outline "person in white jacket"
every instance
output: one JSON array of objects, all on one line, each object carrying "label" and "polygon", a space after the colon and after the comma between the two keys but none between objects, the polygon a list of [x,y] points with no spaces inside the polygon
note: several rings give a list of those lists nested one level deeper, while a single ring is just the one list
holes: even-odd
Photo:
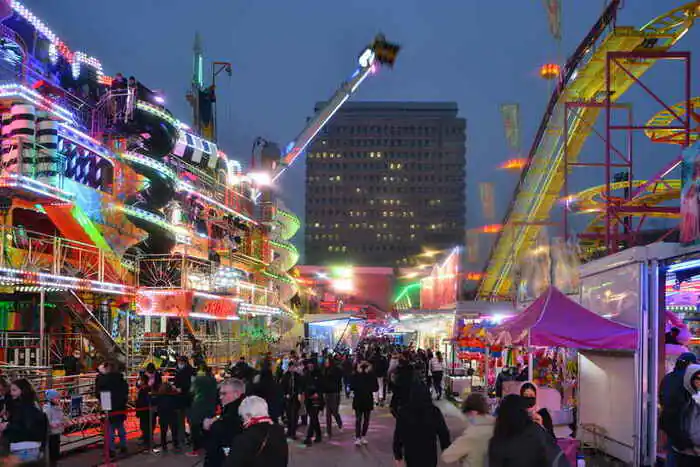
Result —
[{"label": "person in white jacket", "polygon": [[487,457],[490,440],[493,434],[495,418],[488,414],[488,404],[483,394],[473,393],[468,396],[463,405],[462,410],[467,417],[468,421],[467,427],[461,436],[454,440],[452,444],[442,453],[442,460],[447,463],[451,463],[461,461],[462,467],[488,467]]}]

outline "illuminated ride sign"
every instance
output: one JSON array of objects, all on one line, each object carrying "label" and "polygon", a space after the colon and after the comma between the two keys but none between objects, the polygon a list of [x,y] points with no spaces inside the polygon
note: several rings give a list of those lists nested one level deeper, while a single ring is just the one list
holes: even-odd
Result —
[{"label": "illuminated ride sign", "polygon": [[209,319],[227,319],[231,320],[238,319],[239,300],[235,298],[182,290],[164,290],[140,290],[137,295],[136,306],[137,314],[145,316],[187,317]]}]

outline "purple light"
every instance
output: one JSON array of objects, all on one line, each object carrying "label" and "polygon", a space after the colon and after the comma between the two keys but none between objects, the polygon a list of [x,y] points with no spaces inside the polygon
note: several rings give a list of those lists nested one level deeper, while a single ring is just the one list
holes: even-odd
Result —
[{"label": "purple light", "polygon": [[165,103],[165,99],[161,96],[159,95],[155,95],[154,99],[156,103],[161,104],[161,105]]}]

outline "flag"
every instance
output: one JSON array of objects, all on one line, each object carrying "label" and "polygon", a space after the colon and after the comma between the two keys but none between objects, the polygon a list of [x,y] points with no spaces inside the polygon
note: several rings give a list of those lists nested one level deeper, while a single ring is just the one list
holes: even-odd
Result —
[{"label": "flag", "polygon": [[493,184],[486,182],[479,184],[480,196],[482,207],[482,211],[484,216],[488,221],[492,221],[495,216],[494,195],[494,191]]},{"label": "flag", "polygon": [[478,262],[479,236],[478,230],[472,229],[468,229],[466,235],[466,242],[467,258],[467,262],[474,263]]},{"label": "flag", "polygon": [[504,125],[507,144],[510,151],[516,154],[519,154],[521,145],[520,137],[519,116],[519,104],[504,104],[500,107]]},{"label": "flag", "polygon": [[550,32],[557,41],[561,40],[561,0],[543,0],[547,13],[549,25]]}]

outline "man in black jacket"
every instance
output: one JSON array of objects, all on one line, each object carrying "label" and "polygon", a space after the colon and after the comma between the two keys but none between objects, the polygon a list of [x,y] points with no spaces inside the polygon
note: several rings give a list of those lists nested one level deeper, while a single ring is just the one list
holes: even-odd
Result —
[{"label": "man in black jacket", "polygon": [[123,375],[118,369],[118,365],[114,362],[107,361],[101,365],[105,374],[99,375],[96,381],[96,390],[98,397],[101,401],[103,392],[109,394],[104,396],[109,399],[111,407],[103,407],[103,410],[108,410],[110,448],[111,455],[114,455],[116,451],[115,440],[115,431],[118,433],[120,442],[120,452],[125,453],[127,449],[126,440],[127,442],[125,424],[129,387]]},{"label": "man in black jacket", "polygon": [[176,424],[177,424],[178,442],[180,446],[184,446],[185,430],[185,422],[186,414],[191,404],[191,394],[190,392],[192,380],[195,375],[194,369],[189,363],[189,359],[185,356],[179,356],[177,362],[177,367],[173,382],[174,387],[178,393],[178,406]]},{"label": "man in black jacket", "polygon": [[340,361],[338,358],[334,359],[328,356],[324,363],[324,367],[322,373],[322,384],[326,409],[326,426],[328,437],[332,438],[332,424],[334,419],[337,424],[339,429],[342,429],[343,424],[339,413],[340,397],[342,390],[342,385],[343,373],[340,367]]},{"label": "man in black jacket", "polygon": [[224,463],[229,450],[233,443],[235,437],[243,431],[243,422],[239,414],[240,405],[245,398],[246,385],[243,381],[236,379],[230,379],[223,382],[219,390],[220,398],[223,408],[221,417],[208,418],[203,421],[203,428],[207,432],[208,444],[204,463],[204,467],[221,467]]},{"label": "man in black jacket", "polygon": [[287,438],[296,439],[296,434],[299,418],[299,413],[303,394],[305,390],[304,385],[304,379],[302,376],[303,366],[295,361],[291,361],[287,369],[282,378],[282,386],[285,397],[285,406],[287,422]]}]

